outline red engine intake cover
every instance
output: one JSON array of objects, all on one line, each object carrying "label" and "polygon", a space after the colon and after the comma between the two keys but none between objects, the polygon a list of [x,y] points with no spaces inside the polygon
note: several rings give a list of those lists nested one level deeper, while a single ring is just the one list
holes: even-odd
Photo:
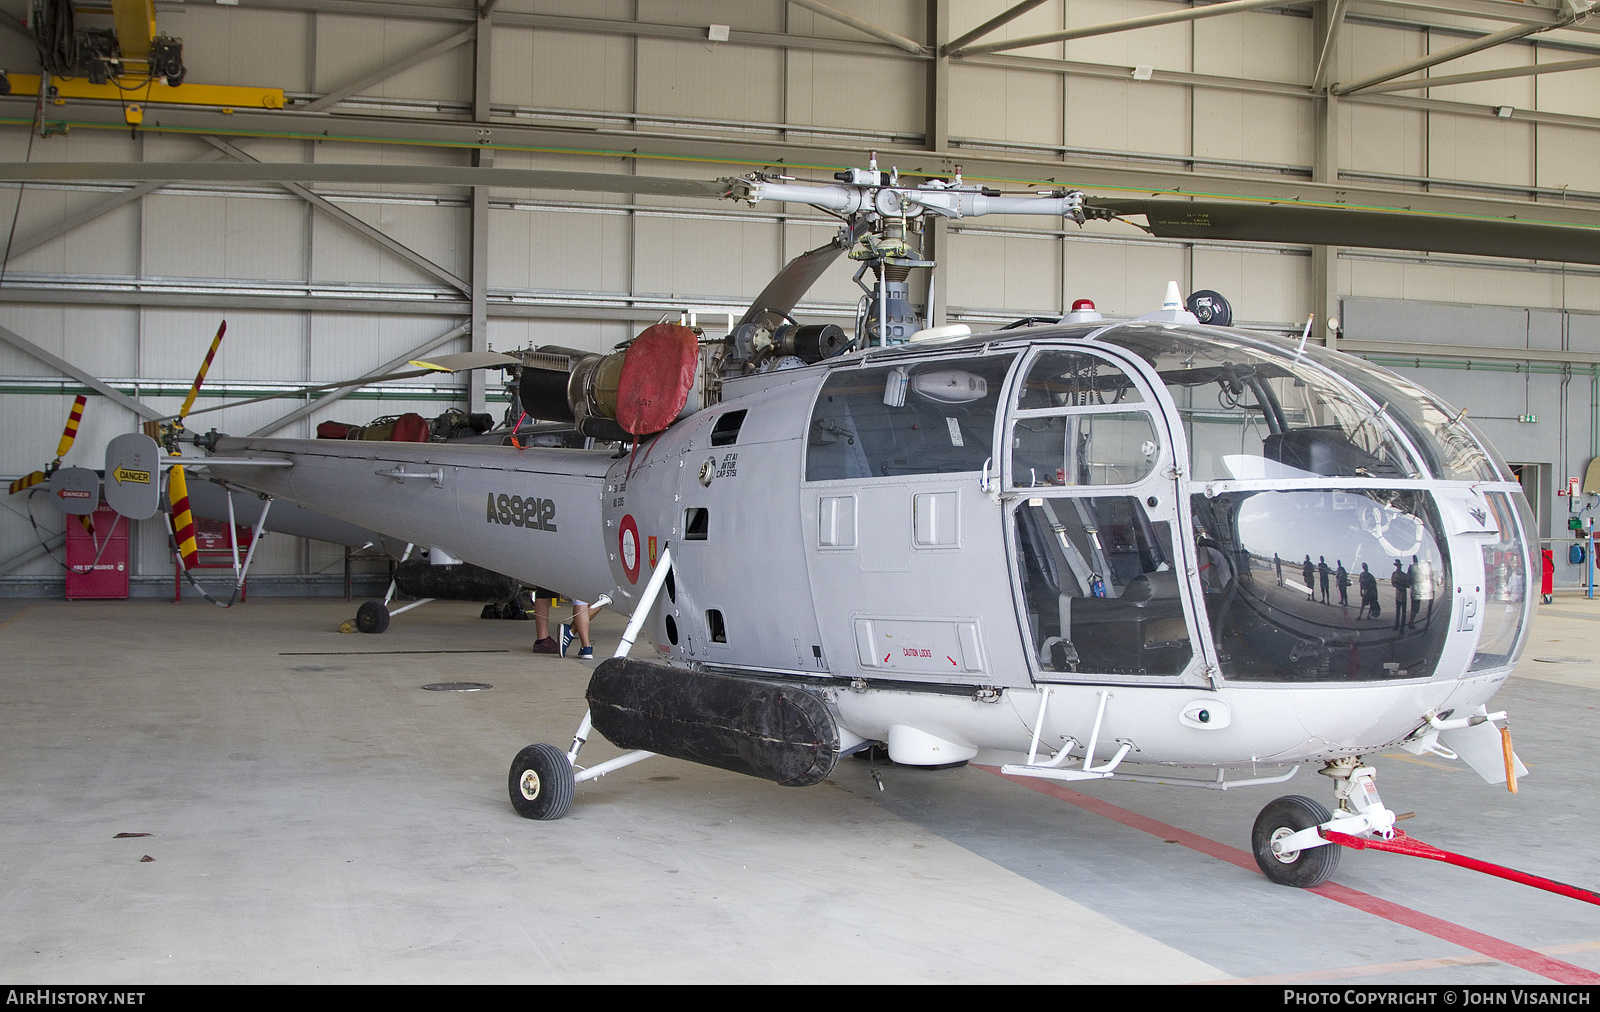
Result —
[{"label": "red engine intake cover", "polygon": [[699,358],[698,343],[694,330],[678,324],[662,323],[645,329],[627,349],[618,383],[616,412],[619,425],[630,434],[645,435],[665,430],[682,410],[692,389]]}]

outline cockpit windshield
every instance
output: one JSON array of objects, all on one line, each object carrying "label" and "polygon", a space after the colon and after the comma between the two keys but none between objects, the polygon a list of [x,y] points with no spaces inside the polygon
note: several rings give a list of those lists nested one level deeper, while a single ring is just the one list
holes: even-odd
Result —
[{"label": "cockpit windshield", "polygon": [[1135,323],[1103,332],[1097,339],[1139,354],[1156,369],[1177,406],[1190,449],[1190,476],[1194,481],[1334,477],[1421,478],[1422,467],[1381,401],[1369,400],[1360,390],[1323,368],[1266,344],[1216,332],[1201,340],[1159,325]]},{"label": "cockpit windshield", "polygon": [[1457,411],[1404,377],[1358,359],[1330,354],[1324,349],[1307,348],[1307,356],[1356,385],[1377,403],[1385,406],[1386,414],[1398,424],[1421,453],[1431,475],[1441,479],[1474,481],[1497,480],[1515,480],[1508,467],[1462,411]]}]

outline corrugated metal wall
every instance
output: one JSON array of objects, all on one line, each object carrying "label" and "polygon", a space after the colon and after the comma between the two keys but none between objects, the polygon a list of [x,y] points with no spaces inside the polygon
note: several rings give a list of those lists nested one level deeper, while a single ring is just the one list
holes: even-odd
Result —
[{"label": "corrugated metal wall", "polygon": [[[1342,178],[1404,194],[1470,193],[1591,205],[1600,199],[1600,69],[1516,78],[1334,103],[1330,121],[1308,86],[1320,52],[1316,22],[1302,5],[1040,45],[948,64],[944,98],[929,86],[934,65],[804,8],[777,0],[678,3],[667,0],[503,0],[486,30],[487,76],[470,40],[341,101],[312,133],[295,121],[206,113],[169,130],[79,126],[43,139],[20,127],[0,127],[0,160],[177,161],[217,157],[208,129],[260,161],[468,165],[473,102],[491,105],[496,164],[705,178],[735,174],[767,159],[762,144],[818,152],[799,174],[820,177],[855,151],[922,147],[929,132],[946,136],[950,160],[1010,159],[1017,179],[1056,178],[1049,165],[1105,166],[1102,182],[1142,170],[1198,174],[1204,193],[1271,179]],[[0,281],[0,324],[163,411],[176,408],[221,317],[230,331],[209,382],[213,391],[354,377],[470,320],[469,287],[474,276],[470,191],[374,184],[312,187],[340,208],[443,270],[428,270],[275,185],[171,184],[30,249],[29,238],[126,190],[126,184],[83,183],[0,190],[0,212],[16,209],[15,254]],[[1110,315],[1134,315],[1155,307],[1168,280],[1227,293],[1244,323],[1292,332],[1327,294],[1345,298],[1352,340],[1463,345],[1459,323],[1496,348],[1554,319],[1556,350],[1584,348],[1600,305],[1600,270],[1341,250],[1322,279],[1308,246],[1249,248],[1152,240],[1129,225],[989,218],[952,223],[940,281],[945,311],[978,327],[1092,298]],[[489,193],[486,341],[499,349],[541,342],[605,349],[676,306],[735,313],[785,260],[830,238],[827,218],[808,209],[496,188]],[[159,26],[184,40],[189,82],[281,87],[302,104],[472,27],[471,5],[248,0],[238,5],[158,4]],[[1545,409],[1538,427],[1498,422],[1559,395],[1562,376],[1526,373],[1508,406],[1506,379],[1426,364],[1411,350],[1410,371],[1480,417],[1510,456],[1567,472],[1587,461],[1595,407],[1572,380],[1567,416]],[[1354,4],[1339,34],[1331,80],[1350,81],[1501,26],[1415,7]],[[8,344],[0,344],[0,474],[18,474],[46,462],[78,384]],[[1013,0],[895,0],[832,0],[838,9],[925,44],[943,17],[945,41],[1004,11]],[[992,33],[990,42],[1176,9],[1170,0],[1050,0]],[[1434,74],[1486,70],[1600,54],[1600,36],[1572,31],[1543,34],[1440,66]],[[284,431],[307,436],[318,420],[443,409],[433,381],[422,395],[346,400]],[[136,426],[134,413],[94,396],[70,463],[96,463],[108,438]],[[260,561],[262,575],[316,573],[336,559],[332,549],[278,540]],[[846,322],[860,293],[841,264],[807,298],[810,310]],[[592,129],[604,141],[549,150],[506,133],[518,123]],[[206,415],[202,426],[243,433],[265,426],[294,405],[281,401]],[[0,565],[36,544],[19,495],[0,514]],[[138,539],[138,576],[171,575],[159,525],[148,523]],[[25,592],[60,576],[43,558],[0,575],[0,593]],[[31,69],[32,45],[15,30],[0,30],[0,64]],[[1397,301],[1474,304],[1470,314],[1413,313]],[[92,102],[46,107],[46,119],[91,116]],[[700,37],[713,22],[733,27],[731,44]],[[0,7],[21,18],[23,0],[0,0]],[[59,531],[59,517],[40,510],[41,526]],[[1437,334],[1417,321],[1456,320]],[[1503,320],[1484,306],[1516,307]]]}]

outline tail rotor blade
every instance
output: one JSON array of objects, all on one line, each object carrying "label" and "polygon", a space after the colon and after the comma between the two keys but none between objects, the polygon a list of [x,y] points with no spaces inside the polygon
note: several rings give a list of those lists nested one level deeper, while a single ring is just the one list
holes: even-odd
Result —
[{"label": "tail rotor blade", "polygon": [[41,483],[47,479],[47,475],[42,471],[36,470],[11,482],[8,494],[13,494]]},{"label": "tail rotor blade", "polygon": [[219,327],[191,388],[176,419],[180,424],[190,411],[217,352],[226,329],[225,319]]},{"label": "tail rotor blade", "polygon": [[55,455],[57,461],[64,457],[74,442],[79,428],[87,400],[86,395],[81,394],[76,397]]},{"label": "tail rotor blade", "polygon": [[179,556],[186,571],[193,569],[198,560],[198,554],[195,533],[195,526],[191,511],[183,467],[175,465],[170,469],[168,491],[174,536]]}]

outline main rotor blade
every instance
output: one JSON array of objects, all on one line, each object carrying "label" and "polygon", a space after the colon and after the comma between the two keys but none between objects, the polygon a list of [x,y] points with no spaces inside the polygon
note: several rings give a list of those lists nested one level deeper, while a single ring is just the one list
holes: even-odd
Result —
[{"label": "main rotor blade", "polygon": [[863,218],[842,228],[828,244],[806,252],[789,261],[769,282],[741,318],[738,325],[757,322],[769,328],[775,327],[780,319],[791,312],[805,294],[840,255],[854,245],[869,228],[869,223]]},{"label": "main rotor blade", "polygon": [[[364,385],[421,377],[443,372],[452,373],[480,369],[493,369],[522,364],[521,360],[511,356],[490,352],[465,352],[409,361],[418,368],[374,376],[362,381]],[[350,386],[353,380],[346,379],[318,385],[303,386],[246,399],[232,401],[189,411],[185,417],[278,399],[303,397],[307,395]],[[165,421],[180,420],[179,416],[173,416]]]},{"label": "main rotor blade", "polygon": [[46,181],[55,180],[95,180],[300,183],[369,183],[483,186],[569,190],[613,193],[718,198],[727,194],[727,184],[719,181],[629,175],[614,173],[459,166],[385,165],[341,163],[261,162],[257,163],[143,162],[0,162],[0,180]]},{"label": "main rotor blade", "polygon": [[521,360],[513,356],[491,352],[463,352],[443,355],[430,355],[425,359],[412,359],[408,364],[424,369],[440,372],[455,372],[482,369],[505,368],[511,366],[521,366]]},{"label": "main rotor blade", "polygon": [[1151,232],[1158,237],[1319,244],[1532,259],[1600,265],[1600,229],[1497,218],[1458,217],[1393,210],[1350,209],[1282,203],[1234,203],[1136,198],[1088,198],[1085,205],[1112,210],[1121,216],[1145,215]]}]

